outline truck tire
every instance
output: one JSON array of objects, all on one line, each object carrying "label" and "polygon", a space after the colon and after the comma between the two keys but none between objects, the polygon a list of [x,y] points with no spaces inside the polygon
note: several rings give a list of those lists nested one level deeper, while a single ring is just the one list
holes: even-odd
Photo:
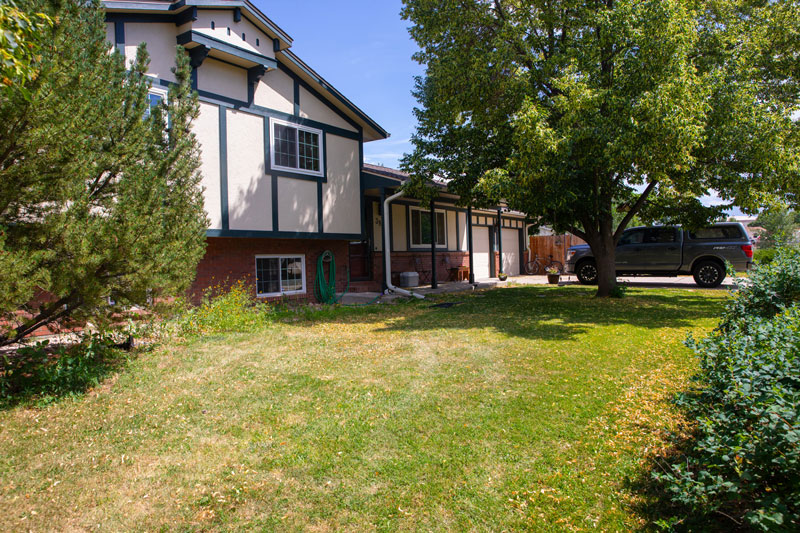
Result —
[{"label": "truck tire", "polygon": [[584,285],[591,285],[596,284],[598,275],[597,268],[595,261],[590,259],[586,259],[578,263],[575,270],[576,275],[580,283]]},{"label": "truck tire", "polygon": [[714,288],[719,286],[726,277],[726,273],[724,267],[716,261],[710,260],[702,260],[695,265],[692,271],[693,278],[698,286],[705,288]]}]

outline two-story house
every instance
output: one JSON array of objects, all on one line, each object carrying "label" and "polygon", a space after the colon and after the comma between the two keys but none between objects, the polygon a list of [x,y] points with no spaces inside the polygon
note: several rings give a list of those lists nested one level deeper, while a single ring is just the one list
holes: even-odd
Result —
[{"label": "two-story house", "polygon": [[[139,43],[145,42],[151,57],[152,101],[166,97],[166,86],[175,81],[172,72],[177,45],[182,45],[190,56],[193,86],[200,98],[200,114],[193,127],[200,145],[205,204],[209,219],[206,255],[199,265],[193,293],[221,283],[245,278],[259,297],[309,298],[313,293],[317,259],[326,249],[333,252],[337,265],[337,289],[343,290],[349,275],[352,290],[379,290],[384,279],[382,226],[389,222],[391,229],[392,273],[414,269],[430,276],[431,264],[436,266],[438,280],[447,278],[458,265],[467,265],[472,249],[474,278],[494,276],[499,269],[512,275],[519,272],[523,259],[524,216],[518,213],[503,213],[500,209],[474,210],[456,207],[456,197],[443,191],[432,210],[422,210],[412,198],[393,201],[390,220],[384,222],[380,201],[398,189],[407,176],[390,169],[363,164],[363,143],[388,138],[385,130],[291,51],[292,38],[247,0],[118,1],[105,0],[108,40],[132,61]],[[468,242],[467,221],[472,224],[472,243]]]}]

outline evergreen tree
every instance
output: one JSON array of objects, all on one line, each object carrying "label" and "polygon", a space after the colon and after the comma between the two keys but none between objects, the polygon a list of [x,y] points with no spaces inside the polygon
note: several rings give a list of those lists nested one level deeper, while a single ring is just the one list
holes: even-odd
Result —
[{"label": "evergreen tree", "polygon": [[[796,0],[480,0],[405,0],[403,15],[412,22],[411,35],[421,48],[415,57],[427,70],[416,86],[418,127],[412,140],[415,149],[402,163],[416,181],[409,186],[417,192],[434,176],[450,179],[450,187],[475,205],[505,200],[541,223],[572,232],[588,242],[598,263],[598,296],[612,295],[615,284],[615,246],[633,217],[698,225],[716,219],[732,202],[751,213],[770,203],[795,201],[798,181],[798,125],[791,117],[798,109],[798,42],[800,6]],[[709,209],[699,199],[713,190],[729,204]]]},{"label": "evergreen tree", "polygon": [[135,61],[126,66],[124,58],[106,40],[104,13],[98,2],[29,0],[19,5],[25,13],[45,12],[56,22],[40,38],[39,58],[33,66],[36,74],[23,81],[24,90],[5,93],[0,101],[0,314],[5,324],[0,331],[0,345],[13,343],[38,327],[68,316],[75,318],[99,317],[106,312],[105,299],[111,295],[120,304],[144,304],[150,295],[171,295],[188,287],[204,249],[204,232],[207,226],[200,186],[198,146],[189,126],[198,113],[197,96],[191,92],[188,56],[180,48],[177,53],[176,82],[169,89],[167,100],[150,110],[148,90],[152,81],[145,75],[148,59],[146,49],[140,46]]}]

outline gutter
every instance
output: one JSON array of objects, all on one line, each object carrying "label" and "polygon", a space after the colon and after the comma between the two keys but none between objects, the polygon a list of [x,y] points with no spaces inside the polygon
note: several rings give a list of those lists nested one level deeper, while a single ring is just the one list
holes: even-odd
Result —
[{"label": "gutter", "polygon": [[419,299],[424,299],[424,295],[396,287],[391,283],[391,242],[389,232],[389,218],[390,214],[389,207],[389,203],[405,194],[402,190],[385,199],[383,206],[383,241],[384,263],[384,275],[388,293],[396,293]]}]

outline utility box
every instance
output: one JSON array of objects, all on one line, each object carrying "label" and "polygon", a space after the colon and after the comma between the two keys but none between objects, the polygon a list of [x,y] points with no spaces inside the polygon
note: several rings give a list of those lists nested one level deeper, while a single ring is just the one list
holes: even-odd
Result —
[{"label": "utility box", "polygon": [[419,285],[419,273],[412,271],[408,272],[400,272],[399,285],[401,287],[415,287]]}]

